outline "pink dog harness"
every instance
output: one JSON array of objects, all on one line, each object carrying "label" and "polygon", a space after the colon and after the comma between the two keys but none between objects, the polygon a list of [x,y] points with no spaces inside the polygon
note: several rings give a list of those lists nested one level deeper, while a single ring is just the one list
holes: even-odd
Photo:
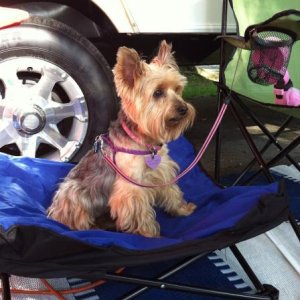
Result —
[{"label": "pink dog harness", "polygon": [[158,146],[149,144],[144,144],[127,126],[123,120],[121,124],[123,129],[130,138],[138,144],[147,148],[149,150],[142,150],[130,149],[122,147],[116,146],[110,138],[108,134],[103,134],[97,137],[96,137],[94,145],[94,152],[98,152],[99,148],[103,150],[104,144],[109,146],[112,153],[113,158],[113,162],[116,166],[116,161],[115,157],[118,152],[120,152],[135,155],[140,155],[145,156],[145,161],[148,166],[152,169],[156,169],[161,161],[161,157],[158,153],[162,146]]},{"label": "pink dog harness", "polygon": [[[161,146],[154,147],[148,150],[142,150],[130,149],[116,146],[110,138],[108,134],[106,133],[96,137],[94,145],[94,150],[96,153],[100,149],[103,154],[103,149],[105,144],[108,145],[112,153],[113,159],[113,163],[116,164],[116,160],[115,157],[118,152],[127,153],[127,154],[138,155],[146,156],[145,160],[147,164],[150,168],[155,169],[158,165],[160,161],[161,157],[157,154],[158,150],[160,150]],[[160,157],[157,160],[156,157]]]}]

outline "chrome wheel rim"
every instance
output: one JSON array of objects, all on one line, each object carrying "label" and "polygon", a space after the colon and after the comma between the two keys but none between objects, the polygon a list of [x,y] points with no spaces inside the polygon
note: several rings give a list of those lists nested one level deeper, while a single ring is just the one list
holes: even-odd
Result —
[{"label": "chrome wheel rim", "polygon": [[72,77],[58,66],[38,58],[26,57],[17,57],[0,62],[0,147],[2,151],[9,149],[14,154],[32,157],[41,157],[59,161],[69,161],[74,156],[81,146],[86,136],[88,125],[88,112],[86,100],[81,89]]}]

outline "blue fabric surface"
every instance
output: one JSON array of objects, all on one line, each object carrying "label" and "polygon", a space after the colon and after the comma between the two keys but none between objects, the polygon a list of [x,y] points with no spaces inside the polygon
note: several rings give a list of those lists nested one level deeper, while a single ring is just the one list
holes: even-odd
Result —
[{"label": "blue fabric surface", "polygon": [[[147,238],[132,234],[98,230],[78,231],[69,230],[66,226],[47,218],[45,212],[50,203],[59,182],[72,168],[71,164],[21,157],[13,157],[1,153],[0,158],[0,225],[6,230],[15,225],[30,226],[34,225],[42,227],[63,235],[94,245],[108,247],[113,245],[134,250],[143,250],[169,246],[183,241],[206,237],[222,230],[231,228],[249,212],[258,202],[261,196],[271,193],[277,193],[278,187],[276,183],[268,185],[240,187],[234,187],[223,189],[216,185],[197,166],[180,180],[179,184],[185,196],[186,200],[195,202],[198,206],[196,211],[190,217],[172,217],[159,210],[157,212],[157,217],[161,227],[162,238]],[[195,156],[192,145],[183,137],[169,144],[170,154],[173,159],[177,161],[182,170],[186,168]]]}]

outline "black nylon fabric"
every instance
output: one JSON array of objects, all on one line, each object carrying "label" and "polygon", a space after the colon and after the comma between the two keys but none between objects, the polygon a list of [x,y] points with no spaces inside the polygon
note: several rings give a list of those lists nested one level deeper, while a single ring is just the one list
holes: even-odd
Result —
[{"label": "black nylon fabric", "polygon": [[207,253],[253,237],[273,228],[288,219],[288,201],[282,186],[281,191],[274,195],[269,195],[262,197],[256,206],[230,230],[225,230],[208,237],[153,250],[141,251],[135,251],[117,247],[97,247],[71,239],[37,226],[14,226],[5,232],[0,228],[0,272],[21,276],[42,278],[77,277],[94,279],[100,277],[105,273],[113,270],[118,267],[122,267],[140,265],[172,259]]}]

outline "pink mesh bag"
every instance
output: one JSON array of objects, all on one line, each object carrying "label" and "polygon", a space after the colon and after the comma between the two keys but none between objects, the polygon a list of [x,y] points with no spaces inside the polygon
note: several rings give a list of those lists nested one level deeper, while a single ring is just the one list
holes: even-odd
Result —
[{"label": "pink mesh bag", "polygon": [[271,31],[260,31],[262,32],[253,31],[251,38],[251,44],[252,48],[248,65],[247,70],[249,78],[255,83],[263,85],[273,85],[275,98],[274,102],[276,105],[291,106],[300,106],[300,89],[294,88],[287,69],[289,61],[292,46],[294,42],[293,38],[289,34],[282,32],[269,30]]}]

